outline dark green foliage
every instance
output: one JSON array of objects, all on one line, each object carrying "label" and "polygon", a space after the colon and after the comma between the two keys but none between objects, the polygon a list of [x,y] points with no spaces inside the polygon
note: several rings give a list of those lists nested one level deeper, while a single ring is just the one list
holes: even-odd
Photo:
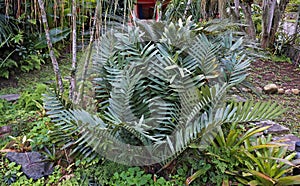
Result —
[{"label": "dark green foliage", "polygon": [[94,184],[99,185],[109,185],[110,182],[114,174],[117,173],[126,172],[126,171],[129,167],[121,165],[118,164],[110,161],[103,161],[98,158],[96,158],[92,160],[88,159],[79,160],[79,159],[75,162],[75,166],[71,169],[69,169],[74,175],[74,177],[69,180],[66,180],[61,184],[66,185],[70,184],[73,185],[90,185]]},{"label": "dark green foliage", "polygon": [[11,186],[28,185],[36,186],[47,185],[55,184],[59,183],[59,181],[62,175],[61,174],[61,170],[59,166],[55,167],[55,170],[52,175],[51,175],[46,178],[44,177],[39,179],[35,181],[31,178],[27,178],[25,174],[21,171],[21,165],[18,165],[14,162],[9,162],[2,154],[0,157],[0,185],[2,186],[13,185]]},{"label": "dark green foliage", "polygon": [[23,174],[20,170],[21,170],[21,165],[16,165],[16,163],[14,162],[9,162],[4,156],[0,155],[0,179],[1,185],[3,184],[8,185],[12,184],[14,182]]},{"label": "dark green foliage", "polygon": [[7,101],[3,99],[0,99],[0,113],[1,115],[5,114],[5,112],[6,110],[10,109],[12,104]]},{"label": "dark green foliage", "polygon": [[48,89],[47,85],[43,84],[37,84],[35,88],[34,89],[30,91],[23,91],[17,103],[17,108],[24,108],[24,110],[29,111],[34,111],[40,109],[42,109],[42,94],[46,93],[48,90]]},{"label": "dark green foliage", "polygon": [[129,168],[129,169],[120,173],[118,172],[114,173],[113,177],[110,180],[109,185],[120,186],[135,185],[144,186],[142,185],[148,186],[146,185],[161,186],[181,185],[184,183],[181,183],[175,180],[173,181],[167,181],[163,178],[157,178],[155,182],[154,183],[153,177],[154,176],[150,174],[146,174],[144,171],[137,167],[132,167],[134,168]]},{"label": "dark green foliage", "polygon": [[2,46],[2,45],[6,43],[9,38],[10,40],[10,38],[16,30],[17,28],[12,22],[12,18],[9,17],[5,15],[0,13],[0,47],[1,45],[0,49]]},{"label": "dark green foliage", "polygon": [[42,147],[51,147],[52,142],[51,141],[49,134],[48,136],[49,131],[53,130],[54,125],[50,123],[50,119],[46,117],[42,118],[36,120],[38,121],[32,122],[30,131],[27,134],[29,138],[33,140],[33,141],[31,144],[31,148],[34,150],[39,150],[44,148]]}]

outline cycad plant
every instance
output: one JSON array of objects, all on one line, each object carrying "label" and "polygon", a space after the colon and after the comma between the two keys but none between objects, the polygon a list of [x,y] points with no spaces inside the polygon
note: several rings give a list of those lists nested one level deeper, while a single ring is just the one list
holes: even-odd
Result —
[{"label": "cycad plant", "polygon": [[72,148],[74,153],[77,152],[86,156],[95,155],[94,151],[116,162],[132,165],[148,165],[161,162],[165,162],[175,158],[189,147],[192,142],[198,141],[215,128],[225,123],[237,123],[267,119],[271,119],[279,115],[284,110],[273,103],[254,103],[250,101],[243,103],[226,103],[226,93],[230,88],[239,84],[246,78],[251,59],[246,55],[243,38],[236,38],[231,34],[206,37],[189,19],[185,22],[172,23],[152,22],[137,22],[130,26],[115,26],[110,30],[106,31],[95,45],[95,49],[89,64],[84,64],[82,72],[78,74],[76,98],[71,109],[66,109],[56,93],[45,95],[44,103],[49,115],[56,124],[56,130],[51,133],[55,142],[64,144],[63,148]]}]

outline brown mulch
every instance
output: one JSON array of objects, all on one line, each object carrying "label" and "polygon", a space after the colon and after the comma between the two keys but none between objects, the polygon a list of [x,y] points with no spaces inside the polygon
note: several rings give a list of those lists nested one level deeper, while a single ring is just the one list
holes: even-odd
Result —
[{"label": "brown mulch", "polygon": [[[268,84],[271,83],[277,84],[279,88],[283,88],[284,90],[291,89],[300,89],[300,68],[298,68],[293,64],[286,62],[281,62],[263,61],[259,60],[252,63],[252,69],[250,72],[249,81],[256,87],[264,88],[263,87]],[[259,98],[255,96],[253,97],[257,100],[267,101],[271,100],[288,109],[284,114],[277,119],[275,121],[290,128],[293,133],[300,136],[300,95],[288,94],[278,95],[280,94],[272,94],[268,95],[264,94]]]},{"label": "brown mulch", "polygon": [[[286,90],[287,89],[291,89],[296,88],[300,89],[300,69],[296,66],[293,64],[286,62],[281,62],[263,61],[259,60],[252,63],[252,69],[251,73],[255,83],[260,86],[262,87],[267,84],[270,83],[274,83],[280,87]],[[258,76],[255,75],[257,74]]]}]

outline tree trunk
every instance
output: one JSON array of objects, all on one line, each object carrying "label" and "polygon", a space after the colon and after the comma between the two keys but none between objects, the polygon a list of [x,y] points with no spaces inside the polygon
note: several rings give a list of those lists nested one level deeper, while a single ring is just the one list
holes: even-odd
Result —
[{"label": "tree trunk", "polygon": [[240,20],[240,14],[239,9],[240,5],[239,0],[234,0],[234,9],[230,8],[230,15],[233,21],[235,22],[239,22]]},{"label": "tree trunk", "polygon": [[202,12],[201,10],[201,12],[202,18],[205,20],[209,19],[208,18],[208,7],[207,9],[208,5],[207,7],[207,1],[205,0],[201,0],[201,4],[200,4]]},{"label": "tree trunk", "polygon": [[262,11],[263,11],[262,18],[262,33],[261,44],[262,48],[265,48],[272,47],[272,45],[275,41],[275,35],[278,29],[280,22],[282,16],[289,1],[290,0],[280,0],[280,2],[278,5],[277,0],[263,0]]},{"label": "tree trunk", "polygon": [[299,35],[300,29],[299,30],[300,26],[300,5],[299,3],[298,8],[297,21],[295,25],[295,30],[293,35],[293,39],[291,43],[293,44],[291,45],[294,45],[297,37]]},{"label": "tree trunk", "polygon": [[54,52],[50,36],[48,23],[45,10],[44,4],[43,0],[38,0],[39,5],[41,12],[41,14],[43,25],[45,32],[47,43],[49,51],[49,53],[52,63],[56,79],[56,84],[59,88],[59,91],[61,95],[64,91],[63,84],[60,71],[59,68],[59,66],[56,58]]},{"label": "tree trunk", "polygon": [[218,17],[222,19],[229,17],[227,15],[226,9],[227,1],[228,0],[218,0],[218,15],[219,13]]},{"label": "tree trunk", "polygon": [[[202,12],[201,11],[202,17],[206,20],[210,20],[208,19],[215,18],[217,16],[218,10],[218,1],[220,0],[201,0],[201,6],[200,4],[201,8]],[[225,1],[227,0],[223,0]]]},{"label": "tree trunk", "polygon": [[72,100],[74,100],[74,95],[76,83],[76,76],[77,62],[76,55],[77,57],[76,49],[77,51],[76,38],[77,40],[76,31],[76,16],[77,18],[76,11],[76,0],[72,0],[72,65],[71,78],[70,83],[69,98]]},{"label": "tree trunk", "polygon": [[251,39],[255,40],[256,36],[256,33],[255,26],[252,19],[251,8],[251,3],[245,2],[241,2],[240,5],[245,16],[246,23],[247,24],[246,31],[246,32]]}]

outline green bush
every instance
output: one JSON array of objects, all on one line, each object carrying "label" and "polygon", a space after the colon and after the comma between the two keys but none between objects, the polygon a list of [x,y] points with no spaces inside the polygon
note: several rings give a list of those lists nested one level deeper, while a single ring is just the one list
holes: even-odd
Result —
[{"label": "green bush", "polygon": [[43,84],[39,83],[41,84],[37,84],[36,87],[32,90],[27,90],[23,92],[22,93],[17,103],[17,108],[19,109],[23,109],[27,111],[36,111],[42,109],[43,109],[42,102],[42,94],[46,93],[48,90],[48,89],[47,85]]}]

